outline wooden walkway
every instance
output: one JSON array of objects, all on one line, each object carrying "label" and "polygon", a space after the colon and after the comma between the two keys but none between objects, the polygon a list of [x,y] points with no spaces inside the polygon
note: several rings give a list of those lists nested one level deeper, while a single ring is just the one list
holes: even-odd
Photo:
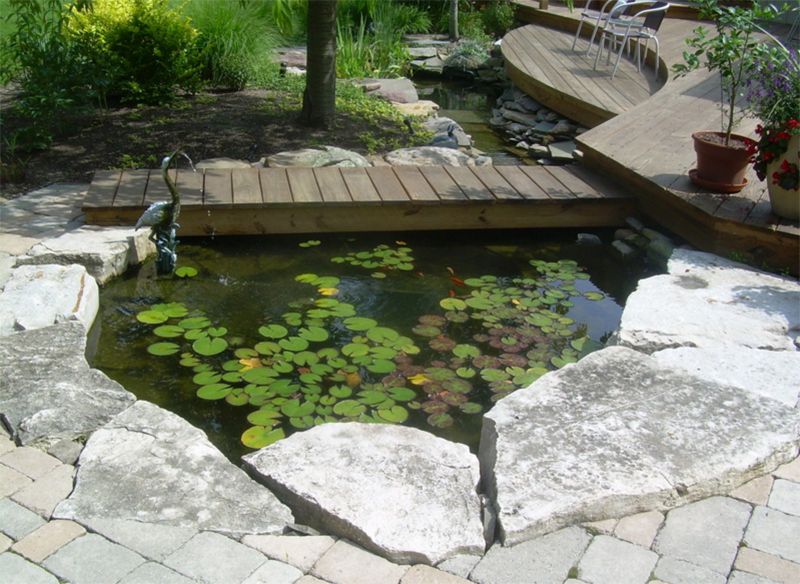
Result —
[{"label": "wooden walkway", "polygon": [[[681,78],[667,77],[670,67],[683,60],[684,41],[699,24],[696,20],[667,18],[659,32],[661,43],[661,87],[636,103],[605,101],[608,91],[602,92],[599,84],[592,92],[596,97],[586,96],[587,81],[564,80],[572,67],[583,58],[563,52],[571,46],[580,13],[578,8],[571,14],[565,7],[551,4],[549,11],[539,11],[531,0],[516,0],[524,16],[535,21],[515,31],[520,38],[551,39],[546,42],[554,48],[551,59],[558,61],[562,79],[543,77],[531,82],[544,97],[550,107],[567,116],[573,104],[585,103],[591,116],[604,109],[608,118],[577,138],[584,165],[590,175],[599,175],[637,194],[640,211],[701,249],[722,255],[737,251],[751,256],[755,262],[788,269],[796,274],[800,268],[800,227],[798,223],[779,218],[771,212],[766,183],[759,181],[751,167],[747,174],[748,184],[742,192],[732,195],[711,193],[692,184],[687,173],[696,163],[691,136],[694,131],[720,129],[718,76],[701,70]],[[541,58],[536,52],[516,54],[512,47],[505,54],[509,71],[528,71],[533,75],[539,66],[524,62],[532,55]],[[756,120],[745,118],[735,131],[746,136],[755,136]],[[626,86],[631,95],[642,96],[641,89],[628,79]],[[635,66],[624,58],[620,68],[627,63],[635,75]],[[652,65],[643,73],[653,80]],[[565,97],[563,92],[571,92],[572,98]],[[590,70],[592,61],[584,64]]]},{"label": "wooden walkway", "polygon": [[[181,196],[180,235],[296,233],[460,229],[578,227],[619,225],[635,211],[635,198],[596,180],[591,184],[582,177],[582,170],[564,167],[502,166],[466,167],[404,167],[380,166],[363,168],[289,168],[180,170],[174,177]],[[133,225],[149,204],[170,199],[159,170],[97,171],[83,206],[89,225]]]}]

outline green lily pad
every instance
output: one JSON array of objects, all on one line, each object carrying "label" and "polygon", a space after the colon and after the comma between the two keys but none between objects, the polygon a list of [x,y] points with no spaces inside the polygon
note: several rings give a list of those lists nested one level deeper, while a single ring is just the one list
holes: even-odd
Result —
[{"label": "green lily pad", "polygon": [[136,318],[139,321],[146,324],[160,324],[167,321],[169,317],[162,312],[153,310],[147,310],[139,313]]},{"label": "green lily pad", "polygon": [[235,406],[240,406],[247,405],[250,400],[250,396],[245,393],[241,391],[237,393],[232,392],[225,397],[225,401],[230,405]]},{"label": "green lily pad", "polygon": [[358,393],[359,401],[367,405],[375,405],[387,400],[388,396],[386,393],[377,391],[362,391]]},{"label": "green lily pad", "polygon": [[185,329],[203,329],[207,328],[212,325],[208,318],[202,317],[192,317],[181,320],[177,325]]},{"label": "green lily pad", "polygon": [[473,358],[478,357],[481,353],[480,349],[472,345],[466,344],[459,344],[451,350],[457,357],[466,358]]},{"label": "green lily pad", "polygon": [[280,412],[273,410],[261,409],[250,413],[247,417],[247,421],[253,425],[266,426],[273,426],[280,423],[282,416]]},{"label": "green lily pad", "polygon": [[369,346],[363,343],[350,343],[342,347],[342,353],[347,356],[351,357],[366,356],[369,352]]},{"label": "green lily pad", "polygon": [[150,354],[158,356],[165,356],[174,354],[180,351],[180,346],[174,343],[168,342],[161,342],[150,345],[147,350]]},{"label": "green lily pad", "polygon": [[309,415],[313,413],[315,409],[315,404],[309,401],[305,401],[301,402],[297,399],[293,399],[288,401],[281,406],[281,412],[288,417],[301,417]]},{"label": "green lily pad", "polygon": [[459,409],[463,412],[467,414],[475,414],[479,413],[483,411],[483,407],[479,404],[472,402],[467,402],[459,405]]},{"label": "green lily pad", "polygon": [[272,429],[271,427],[255,426],[245,431],[240,438],[242,444],[250,448],[259,449],[266,447],[286,437],[283,428]]},{"label": "green lily pad", "polygon": [[409,401],[415,399],[417,395],[415,391],[411,389],[404,387],[395,387],[389,389],[388,393],[391,397],[393,399],[397,401]]},{"label": "green lily pad", "polygon": [[329,333],[323,328],[311,326],[307,328],[302,328],[298,330],[298,336],[307,341],[312,342],[323,342],[329,338]]},{"label": "green lily pad", "polygon": [[585,292],[581,295],[589,300],[596,301],[601,300],[606,297],[603,293],[591,291],[587,291],[589,292]]},{"label": "green lily pad", "polygon": [[392,361],[384,359],[377,359],[372,364],[367,366],[368,370],[374,373],[389,373],[393,371],[397,368],[396,364]]},{"label": "green lily pad", "polygon": [[216,400],[223,399],[232,391],[232,387],[227,384],[218,383],[216,384],[204,385],[197,390],[196,394],[199,398],[207,400]]},{"label": "green lily pad", "polygon": [[449,311],[462,311],[466,309],[467,305],[464,300],[456,298],[444,298],[439,303],[442,308]]},{"label": "green lily pad", "polygon": [[164,338],[173,338],[181,336],[186,332],[183,328],[176,325],[163,325],[154,329],[153,332],[155,335]]},{"label": "green lily pad", "polygon": [[487,310],[491,309],[497,305],[498,303],[489,299],[476,297],[472,297],[465,299],[466,305],[472,308],[479,310]]},{"label": "green lily pad", "polygon": [[400,336],[398,332],[392,329],[385,327],[375,326],[377,327],[372,328],[367,331],[367,337],[375,343],[391,343],[397,341]]},{"label": "green lily pad", "polygon": [[[276,342],[272,341],[263,341],[256,344],[253,348],[258,354],[265,355],[273,355],[280,352],[281,350],[280,346]],[[237,350],[236,354],[239,355],[239,350]]]},{"label": "green lily pad", "polygon": [[209,338],[196,339],[192,346],[194,351],[200,355],[211,356],[221,353],[228,348],[228,344],[226,340],[221,338]]},{"label": "green lily pad", "polygon": [[408,417],[408,413],[407,409],[399,405],[395,405],[388,409],[378,409],[377,415],[388,422],[395,423],[403,423]]},{"label": "green lily pad", "polygon": [[227,334],[228,329],[224,327],[210,327],[207,331],[209,336],[214,337],[221,337]]},{"label": "green lily pad", "polygon": [[377,326],[378,322],[373,319],[362,317],[351,317],[344,320],[344,324],[349,330],[356,331],[366,331]]},{"label": "green lily pad", "polygon": [[351,388],[347,386],[343,385],[337,385],[329,388],[330,395],[336,398],[342,399],[350,397],[353,393]]},{"label": "green lily pad", "polygon": [[197,269],[188,266],[184,266],[175,270],[175,275],[180,278],[190,278],[196,276],[198,273]]},{"label": "green lily pad", "polygon": [[354,417],[360,415],[366,411],[366,406],[355,400],[345,400],[339,402],[333,406],[334,412],[338,415],[346,417]]},{"label": "green lily pad", "polygon": [[445,428],[450,426],[454,423],[454,419],[449,414],[445,413],[439,413],[430,415],[427,420],[430,425],[439,428]]},{"label": "green lily pad", "polygon": [[222,375],[214,371],[208,371],[197,374],[193,378],[193,382],[198,385],[207,385],[219,382],[222,378]]},{"label": "green lily pad", "polygon": [[306,340],[297,336],[293,336],[291,337],[282,339],[278,342],[281,348],[287,351],[296,352],[304,351],[309,347],[309,342]]},{"label": "green lily pad", "polygon": [[274,382],[275,378],[279,377],[279,373],[272,368],[268,367],[259,367],[257,368],[249,369],[242,373],[242,379],[248,383],[260,385],[268,385]]},{"label": "green lily pad", "polygon": [[208,337],[208,332],[203,329],[190,329],[186,331],[184,337],[188,340],[194,341],[196,340]]},{"label": "green lily pad", "polygon": [[267,338],[272,339],[280,339],[285,337],[288,333],[288,329],[287,329],[281,325],[275,324],[271,324],[269,325],[263,326],[258,329],[258,333]]}]

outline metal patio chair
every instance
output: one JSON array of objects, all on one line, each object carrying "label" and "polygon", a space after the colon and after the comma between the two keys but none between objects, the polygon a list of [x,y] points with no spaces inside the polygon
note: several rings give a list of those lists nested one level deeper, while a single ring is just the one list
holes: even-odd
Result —
[{"label": "metal patio chair", "polygon": [[586,7],[582,13],[579,23],[571,48],[574,51],[584,22],[590,23],[594,28],[585,55],[589,54],[594,43],[598,30],[602,29],[610,18],[620,18],[626,4],[631,4],[633,0],[607,0],[599,11],[589,8],[592,2],[587,2]]},{"label": "metal patio chair", "polygon": [[617,51],[617,58],[611,76],[612,80],[616,73],[624,50],[627,45],[630,51],[630,41],[636,41],[636,56],[637,72],[642,70],[643,53],[646,57],[649,40],[653,40],[655,45],[655,64],[656,76],[658,72],[660,49],[657,34],[669,7],[669,3],[658,1],[639,1],[626,5],[626,11],[640,9],[634,16],[623,19],[610,18],[602,30],[598,50],[594,64],[595,70],[607,41],[610,45],[607,54],[607,63],[610,62],[611,51],[610,47],[612,44]]}]

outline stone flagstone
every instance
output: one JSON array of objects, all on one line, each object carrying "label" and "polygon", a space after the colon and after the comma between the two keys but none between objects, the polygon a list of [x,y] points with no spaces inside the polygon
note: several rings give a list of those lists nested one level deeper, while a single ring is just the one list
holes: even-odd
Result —
[{"label": "stone flagstone", "polygon": [[797,410],[742,390],[683,373],[675,373],[648,356],[622,347],[611,347],[587,356],[580,362],[544,376],[530,386],[502,399],[485,417],[480,448],[484,484],[497,509],[501,541],[512,545],[579,521],[592,521],[632,514],[642,509],[660,510],[729,490],[796,456],[800,425]]},{"label": "stone flagstone", "polygon": [[466,446],[449,442],[414,428],[354,423],[350,424],[328,424],[297,434],[243,458],[274,492],[293,509],[298,520],[320,530],[349,539],[398,563],[421,563],[434,564],[456,555],[482,553],[485,546],[477,487],[479,477],[478,462]]},{"label": "stone flagstone", "polygon": [[92,435],[80,456],[75,491],[57,507],[53,516],[89,524],[93,518],[121,519],[221,532],[239,536],[250,533],[279,533],[293,521],[290,511],[269,492],[228,461],[208,440],[205,434],[179,417],[148,402],[139,401]]},{"label": "stone flagstone", "polygon": [[70,440],[84,437],[101,427],[112,417],[132,404],[136,397],[100,371],[90,368],[85,358],[86,332],[82,324],[70,322],[39,329],[21,332],[0,339],[0,380],[0,411],[17,439],[23,444],[48,446],[63,440]]}]

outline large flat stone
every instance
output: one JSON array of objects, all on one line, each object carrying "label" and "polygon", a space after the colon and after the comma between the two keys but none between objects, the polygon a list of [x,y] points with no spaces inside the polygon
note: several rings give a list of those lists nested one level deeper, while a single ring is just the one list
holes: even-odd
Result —
[{"label": "large flat stone", "polygon": [[82,323],[72,322],[14,334],[0,339],[0,412],[21,444],[48,446],[63,440],[72,440],[86,437],[135,401],[136,397],[100,371],[90,368],[84,356],[86,344],[86,333]]},{"label": "large flat stone", "polygon": [[46,240],[34,246],[24,255],[18,257],[17,264],[60,264],[64,265],[75,264],[83,265],[90,274],[102,285],[112,278],[123,273],[131,266],[139,264],[150,255],[155,254],[155,245],[148,240],[149,230],[143,229],[137,231],[132,228],[118,227],[83,226],[56,238]]},{"label": "large flat stone", "polygon": [[41,328],[67,321],[78,321],[88,330],[92,326],[99,308],[99,293],[97,282],[87,272],[82,265],[23,265],[14,270],[0,297],[0,336],[10,335],[20,331]]},{"label": "large flat stone", "polygon": [[300,521],[331,534],[347,538],[397,563],[419,563],[434,564],[455,555],[483,553],[484,544],[477,487],[479,477],[478,462],[466,446],[449,442],[412,427],[355,424],[327,424],[295,435],[243,458],[246,464],[262,477],[265,483],[291,507]]},{"label": "large flat stone", "polygon": [[139,401],[92,435],[81,454],[74,493],[56,508],[54,517],[71,519],[90,526],[93,518],[120,519],[225,533],[238,537],[245,534],[280,533],[293,519],[289,510],[268,491],[227,460],[208,440],[205,434],[175,415],[147,402]]},{"label": "large flat stone", "polygon": [[505,544],[514,544],[573,523],[623,516],[646,510],[661,510],[729,490],[795,457],[800,439],[800,418],[796,409],[741,389],[666,368],[651,357],[623,347],[613,347],[591,354],[578,363],[546,375],[527,388],[502,399],[485,417],[480,449],[484,485],[496,505],[500,535]]},{"label": "large flat stone", "polygon": [[628,297],[617,334],[619,344],[650,353],[661,349],[681,347],[721,347],[736,346],[760,349],[795,351],[794,341],[800,333],[800,285],[797,281],[758,271],[738,263],[710,254],[676,249],[668,263],[669,274],[641,280],[635,292]]}]

